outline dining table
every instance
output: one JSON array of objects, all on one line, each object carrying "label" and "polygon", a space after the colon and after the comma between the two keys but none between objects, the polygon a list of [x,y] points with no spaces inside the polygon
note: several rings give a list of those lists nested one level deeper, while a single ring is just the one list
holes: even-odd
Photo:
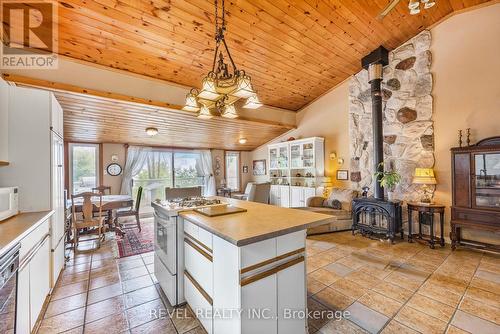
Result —
[{"label": "dining table", "polygon": [[[118,234],[122,234],[123,232],[118,226],[114,226],[113,222],[112,211],[123,208],[132,208],[134,203],[132,196],[128,195],[102,195],[102,201],[101,206],[106,206],[106,210],[107,222],[110,228],[111,229],[115,230]],[[91,200],[93,204],[93,211],[98,213],[99,209],[99,205],[101,200],[99,195],[91,197]],[[83,198],[79,197],[74,199],[75,208],[75,212],[82,212]],[[69,199],[66,203],[66,208],[71,214],[73,200]]]},{"label": "dining table", "polygon": [[[123,208],[132,207],[133,205],[133,200],[132,196],[128,195],[102,195],[102,206],[106,205],[107,209],[112,210]],[[83,198],[79,197],[79,198],[74,199],[75,207],[75,212],[82,212]],[[100,196],[95,196],[91,198],[94,207],[94,211],[99,211]],[[72,200],[68,198],[66,205],[67,209],[71,209],[72,205]]]}]

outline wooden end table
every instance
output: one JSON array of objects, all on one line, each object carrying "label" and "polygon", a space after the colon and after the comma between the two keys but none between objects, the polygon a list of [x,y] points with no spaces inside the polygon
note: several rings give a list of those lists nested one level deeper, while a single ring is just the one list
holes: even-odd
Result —
[{"label": "wooden end table", "polygon": [[[435,243],[439,242],[440,246],[444,247],[445,244],[444,239],[444,216],[445,206],[438,204],[412,203],[407,203],[408,211],[408,227],[409,231],[408,238],[408,242],[414,242],[414,236],[417,237],[416,241],[425,241],[429,243],[430,248],[435,249]],[[413,213],[414,211],[418,212],[418,216],[419,228],[418,234],[412,234]],[[440,237],[436,237],[434,234],[434,218],[435,214],[439,214],[440,222]],[[429,239],[424,239],[422,232],[422,225],[429,226],[430,230],[430,234]]]}]

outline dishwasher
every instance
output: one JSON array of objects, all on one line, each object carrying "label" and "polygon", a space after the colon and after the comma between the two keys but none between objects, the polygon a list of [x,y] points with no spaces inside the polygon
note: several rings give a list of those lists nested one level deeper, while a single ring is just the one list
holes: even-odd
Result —
[{"label": "dishwasher", "polygon": [[16,323],[16,313],[17,291],[17,275],[19,264],[19,254],[20,244],[18,244],[11,248],[0,257],[0,333],[10,334],[15,333]]}]

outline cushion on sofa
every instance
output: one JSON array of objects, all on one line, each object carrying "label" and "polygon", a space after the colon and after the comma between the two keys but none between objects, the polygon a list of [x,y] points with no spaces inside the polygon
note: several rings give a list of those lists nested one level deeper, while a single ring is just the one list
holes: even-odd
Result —
[{"label": "cushion on sofa", "polygon": [[333,188],[327,200],[325,200],[330,202],[335,200],[339,201],[342,205],[342,209],[347,211],[351,211],[352,207],[352,201],[356,196],[357,198],[357,191],[351,189]]}]

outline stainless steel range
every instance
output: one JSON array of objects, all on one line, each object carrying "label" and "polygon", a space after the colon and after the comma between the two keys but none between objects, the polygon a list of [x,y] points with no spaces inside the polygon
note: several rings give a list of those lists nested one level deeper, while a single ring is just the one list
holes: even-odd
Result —
[{"label": "stainless steel range", "polygon": [[152,205],[155,211],[154,215],[155,225],[155,250],[154,273],[161,287],[172,306],[176,306],[185,302],[183,287],[184,243],[184,232],[181,225],[181,220],[178,216],[179,212],[203,207],[221,205],[228,205],[219,199],[214,198],[196,197],[188,197],[165,201],[153,201]]}]

